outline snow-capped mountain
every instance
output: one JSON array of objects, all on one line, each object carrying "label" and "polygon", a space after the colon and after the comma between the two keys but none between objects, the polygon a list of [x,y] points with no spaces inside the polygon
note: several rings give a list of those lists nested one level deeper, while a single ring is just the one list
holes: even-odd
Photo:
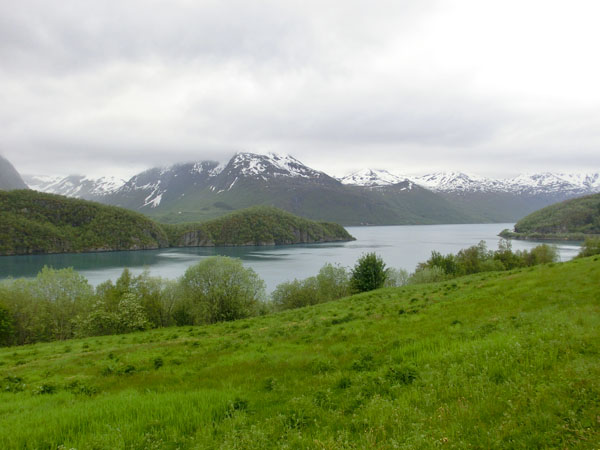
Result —
[{"label": "snow-capped mountain", "polygon": [[550,173],[545,171],[545,173],[523,174],[505,181],[506,189],[511,192],[522,194],[553,194],[560,193],[572,195],[600,192],[600,174],[596,173],[580,174]]},{"label": "snow-capped mountain", "polygon": [[224,170],[225,173],[230,172],[236,172],[240,176],[258,178],[265,180],[272,177],[311,178],[320,178],[328,175],[310,168],[291,156],[271,153],[265,155],[250,153],[237,153],[230,161]]},{"label": "snow-capped mountain", "polygon": [[201,162],[177,164],[164,168],[152,168],[134,176],[108,198],[110,203],[131,208],[138,209],[147,207],[156,209],[165,200],[173,200],[183,197],[190,191],[205,188],[211,180],[221,172],[223,168],[217,161],[201,161]]},{"label": "snow-capped mountain", "polygon": [[231,190],[236,184],[244,181],[251,182],[284,182],[298,184],[314,183],[319,184],[339,184],[339,182],[326,174],[322,172],[312,169],[291,156],[272,153],[267,154],[237,153],[224,167],[211,183],[211,189],[217,193]]},{"label": "snow-capped mountain", "polygon": [[386,170],[376,169],[362,169],[340,178],[341,183],[348,185],[367,186],[371,187],[380,186],[387,186],[396,184],[406,180],[409,177],[393,174]]},{"label": "snow-capped mountain", "polygon": [[[404,177],[423,187],[435,192],[460,194],[465,193],[506,193],[522,195],[552,195],[559,194],[567,196],[582,195],[600,192],[600,173],[579,174],[557,173],[542,173],[524,174],[508,179],[496,179],[455,171],[437,172],[420,176]],[[393,180],[403,177],[386,171],[375,171],[366,169],[351,174],[341,179],[343,183],[364,186],[393,184]]]},{"label": "snow-capped mountain", "polygon": [[477,192],[496,192],[504,189],[503,181],[482,177],[477,175],[460,172],[450,171],[452,172],[438,172],[416,177],[411,177],[412,181],[421,186],[436,192],[452,192],[456,193]]},{"label": "snow-capped mountain", "polygon": [[231,210],[262,204],[273,205],[312,219],[335,221],[345,224],[363,224],[508,222],[517,220],[525,215],[549,204],[577,196],[600,192],[600,173],[581,174],[543,173],[522,175],[508,179],[494,179],[461,172],[441,172],[409,177],[386,170],[363,169],[338,180],[320,171],[311,168],[291,156],[275,154],[236,153],[225,165],[214,161],[199,161],[146,170],[136,175],[126,182],[109,178],[93,179],[80,176],[60,177],[28,177],[27,181],[33,189],[99,201],[163,217],[168,221],[194,221],[217,216]]},{"label": "snow-capped mountain", "polygon": [[85,176],[73,175],[65,177],[47,176],[25,175],[24,178],[29,187],[34,190],[90,200],[94,200],[112,194],[124,185],[125,181],[115,177],[90,178]]}]

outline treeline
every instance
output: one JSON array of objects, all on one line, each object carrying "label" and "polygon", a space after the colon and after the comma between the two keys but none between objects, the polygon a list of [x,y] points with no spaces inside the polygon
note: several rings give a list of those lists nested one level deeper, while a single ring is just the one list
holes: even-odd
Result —
[{"label": "treeline", "polygon": [[[497,251],[489,251],[483,242],[454,254],[443,255],[434,251],[428,260],[418,265],[414,273],[387,267],[380,257],[372,253],[363,255],[352,269],[329,264],[324,265],[316,276],[279,284],[268,299],[264,283],[252,269],[244,267],[240,260],[224,257],[208,258],[191,267],[177,280],[167,280],[150,276],[147,271],[135,277],[126,268],[116,282],[106,281],[93,289],[84,277],[71,269],[56,270],[46,267],[33,279],[9,279],[0,283],[0,345],[19,345],[81,337],[125,333],[161,327],[207,324],[244,318],[331,301],[359,292],[380,288],[447,280],[455,277],[486,271],[509,270],[557,261],[557,252],[553,246],[541,245],[529,251],[512,251],[508,242],[502,240]],[[600,255],[600,239],[589,239],[583,246],[580,256]]]}]

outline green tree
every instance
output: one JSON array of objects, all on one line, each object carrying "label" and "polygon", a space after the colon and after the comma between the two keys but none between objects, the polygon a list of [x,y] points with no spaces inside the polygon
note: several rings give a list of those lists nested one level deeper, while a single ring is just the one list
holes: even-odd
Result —
[{"label": "green tree", "polygon": [[374,253],[367,253],[359,258],[354,268],[353,268],[350,281],[351,287],[354,292],[365,292],[383,287],[387,277],[387,274],[385,264],[381,258]]},{"label": "green tree", "polygon": [[316,277],[318,301],[319,303],[338,299],[350,295],[350,290],[349,275],[346,268],[340,266],[327,263],[320,270]]},{"label": "green tree", "polygon": [[90,309],[93,295],[93,289],[85,278],[71,268],[56,270],[45,266],[32,284],[32,294],[40,304],[45,304],[48,312],[48,325],[51,329],[52,339],[64,340],[73,337],[75,332],[74,318],[78,315],[88,313]]},{"label": "green tree", "polygon": [[221,321],[228,321],[248,317],[254,314],[258,302],[264,297],[265,289],[264,283],[252,269],[244,267],[239,259],[216,256],[206,259],[187,269],[180,281],[184,297],[191,302],[194,309],[192,313],[195,324],[204,323],[213,323]]}]

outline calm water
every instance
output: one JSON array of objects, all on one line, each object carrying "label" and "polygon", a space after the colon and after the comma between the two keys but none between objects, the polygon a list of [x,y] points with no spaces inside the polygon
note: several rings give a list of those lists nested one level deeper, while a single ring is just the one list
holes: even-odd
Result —
[{"label": "calm water", "polygon": [[[254,269],[265,281],[270,292],[278,283],[296,278],[300,279],[315,275],[325,263],[335,263],[351,267],[363,253],[374,251],[380,255],[388,266],[413,271],[417,264],[429,258],[432,250],[453,254],[484,239],[490,249],[496,249],[499,241],[497,234],[505,228],[512,228],[513,224],[469,224],[465,225],[389,226],[375,227],[347,227],[348,231],[358,239],[354,242],[285,246],[196,248],[170,249],[142,251],[0,257],[0,278],[35,276],[44,265],[60,268],[71,267],[81,272],[94,286],[109,279],[116,280],[126,266],[135,274],[140,273],[146,266],[152,275],[173,279],[179,277],[191,265],[210,255],[223,255],[241,258],[245,265]],[[579,242],[557,242],[561,260],[569,260],[579,252]],[[512,241],[513,250],[529,249],[540,243],[530,241]]]}]

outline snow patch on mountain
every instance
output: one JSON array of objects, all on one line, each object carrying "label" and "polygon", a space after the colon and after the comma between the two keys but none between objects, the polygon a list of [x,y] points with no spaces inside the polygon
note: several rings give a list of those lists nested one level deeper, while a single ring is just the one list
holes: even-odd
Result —
[{"label": "snow patch on mountain", "polygon": [[26,175],[26,182],[30,188],[41,192],[52,193],[71,197],[89,199],[110,194],[117,191],[125,184],[125,180],[114,177],[107,177],[95,178],[78,175],[71,175],[66,177],[54,176]]},{"label": "snow patch on mountain", "polygon": [[447,172],[439,172],[411,178],[412,181],[421,186],[436,192],[456,192],[460,193],[471,192],[490,192],[502,190],[503,184],[501,181],[483,177],[477,175],[454,171]]},{"label": "snow patch on mountain", "polygon": [[349,185],[366,186],[386,186],[399,183],[407,179],[408,177],[394,174],[386,170],[376,169],[371,169],[367,168],[354,172],[339,179],[341,183]]},{"label": "snow patch on mountain", "polygon": [[286,177],[319,178],[323,176],[323,173],[310,168],[291,156],[273,153],[269,153],[265,155],[250,153],[238,153],[233,158],[229,164],[230,170],[234,170],[244,177],[249,177],[262,179],[266,181],[269,177]]}]

